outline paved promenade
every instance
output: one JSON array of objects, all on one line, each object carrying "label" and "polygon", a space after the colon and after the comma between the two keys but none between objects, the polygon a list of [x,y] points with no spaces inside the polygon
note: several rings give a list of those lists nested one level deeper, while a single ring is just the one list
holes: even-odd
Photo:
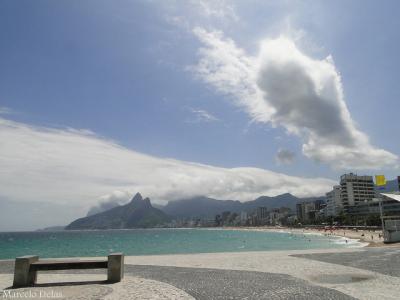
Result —
[{"label": "paved promenade", "polygon": [[400,294],[400,249],[392,248],[364,248],[358,249],[285,251],[201,254],[146,256],[134,256],[126,257],[125,279],[117,284],[104,283],[105,275],[103,270],[83,270],[45,273],[39,274],[38,287],[26,289],[7,290],[12,281],[13,261],[0,261],[0,288],[6,289],[0,299],[9,291],[17,291],[42,290],[59,293],[57,299],[397,299]]}]

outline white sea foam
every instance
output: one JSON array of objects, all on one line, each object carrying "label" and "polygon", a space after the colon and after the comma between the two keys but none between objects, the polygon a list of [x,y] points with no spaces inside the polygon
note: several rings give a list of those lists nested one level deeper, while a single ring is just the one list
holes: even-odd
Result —
[{"label": "white sea foam", "polygon": [[320,236],[324,236],[324,234],[317,232],[305,232],[301,234],[308,235],[313,235]]},{"label": "white sea foam", "polygon": [[337,237],[333,239],[333,240],[335,244],[344,245],[345,245],[350,248],[359,248],[367,246],[370,243],[362,242],[357,239],[352,239],[344,237]]},{"label": "white sea foam", "polygon": [[325,237],[333,241],[333,243],[340,245],[343,245],[349,248],[359,248],[367,246],[370,243],[362,242],[358,239],[354,239],[332,235],[327,235],[323,233],[319,232],[307,232],[293,231],[282,229],[281,229],[274,231],[280,233],[284,233],[294,235],[312,236]]}]

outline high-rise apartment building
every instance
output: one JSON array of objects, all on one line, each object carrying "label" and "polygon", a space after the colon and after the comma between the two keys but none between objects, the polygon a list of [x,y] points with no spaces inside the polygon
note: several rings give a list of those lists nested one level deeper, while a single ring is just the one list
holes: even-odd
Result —
[{"label": "high-rise apartment building", "polygon": [[306,223],[312,221],[314,221],[320,210],[323,209],[324,205],[324,201],[322,200],[316,200],[312,201],[308,201],[299,203],[296,204],[296,212],[297,218],[300,222],[304,222]]},{"label": "high-rise apartment building", "polygon": [[363,202],[372,200],[375,196],[375,192],[373,178],[372,176],[359,176],[350,172],[349,174],[345,174],[340,177],[340,197],[343,204],[344,209],[346,212],[349,206],[354,206],[358,204]]},{"label": "high-rise apartment building", "polygon": [[326,211],[326,216],[338,216],[343,209],[343,203],[341,197],[341,186],[339,185],[335,185],[337,186],[334,186],[332,191],[326,193],[327,204]]},{"label": "high-rise apartment building", "polygon": [[267,219],[269,215],[268,208],[266,207],[258,207],[256,211],[257,217],[257,218],[259,221]]}]

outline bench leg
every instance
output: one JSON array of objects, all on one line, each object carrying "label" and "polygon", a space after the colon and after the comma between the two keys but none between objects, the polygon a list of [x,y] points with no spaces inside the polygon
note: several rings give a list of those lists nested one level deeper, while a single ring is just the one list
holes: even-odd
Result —
[{"label": "bench leg", "polygon": [[108,281],[111,282],[118,282],[122,280],[124,273],[124,255],[121,253],[113,253],[108,256]]},{"label": "bench leg", "polygon": [[38,261],[39,257],[37,256],[22,256],[24,257],[20,257],[16,258],[15,263],[14,276],[13,287],[25,287],[34,285],[36,283],[37,273],[36,271],[30,271],[30,267],[31,263]]}]

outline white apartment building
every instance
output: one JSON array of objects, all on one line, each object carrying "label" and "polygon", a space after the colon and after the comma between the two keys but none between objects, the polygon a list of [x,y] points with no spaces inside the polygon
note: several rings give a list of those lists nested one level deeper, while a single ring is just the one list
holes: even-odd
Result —
[{"label": "white apartment building", "polygon": [[359,176],[350,172],[349,174],[345,174],[340,177],[340,197],[343,204],[344,210],[347,210],[349,206],[354,206],[360,203],[367,201],[371,201],[375,196],[374,184],[372,176]]},{"label": "white apartment building", "polygon": [[339,185],[335,185],[337,186],[334,186],[332,191],[326,193],[327,202],[326,212],[326,216],[338,216],[343,209],[343,203],[341,197],[341,186]]},{"label": "white apartment building", "polygon": [[248,219],[248,213],[245,211],[241,211],[240,218],[240,222],[243,226],[244,225],[247,223]]}]

